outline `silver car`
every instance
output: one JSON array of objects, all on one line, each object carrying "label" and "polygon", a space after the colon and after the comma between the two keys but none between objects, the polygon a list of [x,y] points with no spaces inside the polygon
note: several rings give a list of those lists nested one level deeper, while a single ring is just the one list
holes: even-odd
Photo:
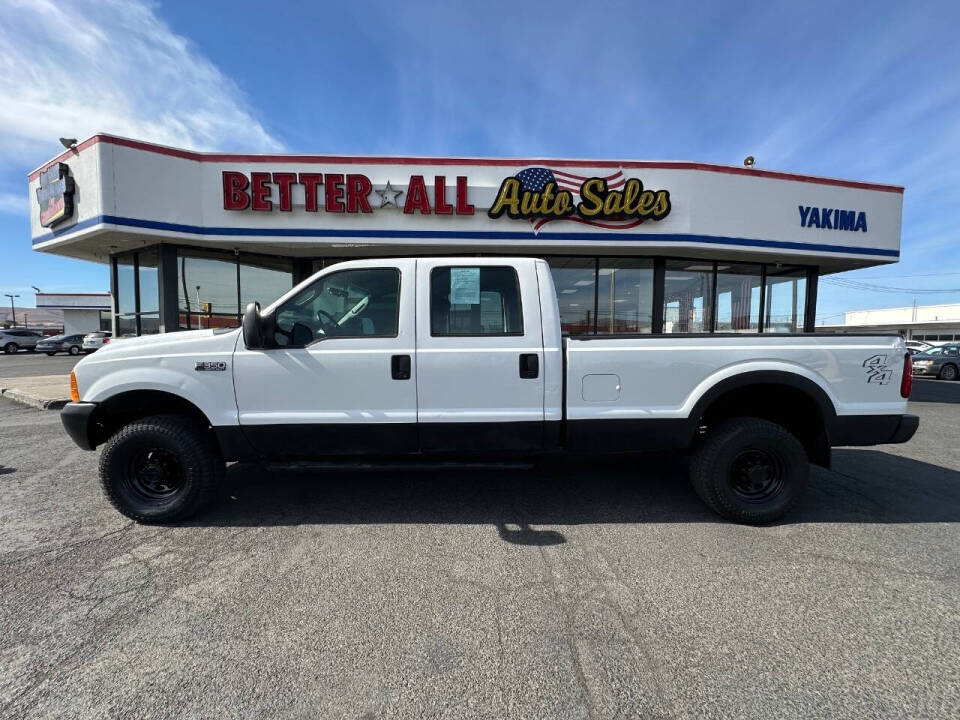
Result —
[{"label": "silver car", "polygon": [[66,352],[71,355],[77,355],[81,352],[84,334],[75,334],[73,335],[59,335],[44,339],[37,343],[36,350],[40,352],[44,352],[51,357],[58,352]]},{"label": "silver car", "polygon": [[0,329],[0,346],[6,354],[13,354],[17,352],[21,349],[33,350],[43,337],[42,335],[33,331],[21,329]]},{"label": "silver car", "polygon": [[99,349],[109,342],[113,334],[108,331],[96,331],[84,335],[82,346],[84,352],[89,353]]}]

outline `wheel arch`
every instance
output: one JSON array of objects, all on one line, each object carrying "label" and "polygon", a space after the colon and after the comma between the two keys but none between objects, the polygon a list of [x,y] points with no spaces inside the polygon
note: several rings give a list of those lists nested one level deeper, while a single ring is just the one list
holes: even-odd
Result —
[{"label": "wheel arch", "polygon": [[697,401],[690,415],[694,423],[694,431],[697,435],[726,418],[738,416],[758,417],[781,425],[799,438],[812,462],[825,466],[830,465],[830,429],[836,418],[836,410],[833,402],[824,389],[814,381],[800,374],[781,370],[756,370],[737,374],[719,381],[706,390]]},{"label": "wheel arch", "polygon": [[99,401],[91,418],[90,434],[91,444],[95,447],[106,441],[122,426],[141,418],[162,414],[182,415],[195,419],[205,427],[212,428],[211,421],[199,407],[186,398],[171,392],[153,389],[141,389],[121,392]]}]

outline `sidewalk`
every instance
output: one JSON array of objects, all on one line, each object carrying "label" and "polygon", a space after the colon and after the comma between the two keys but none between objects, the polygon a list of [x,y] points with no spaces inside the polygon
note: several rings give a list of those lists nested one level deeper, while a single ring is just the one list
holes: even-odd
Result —
[{"label": "sidewalk", "polygon": [[9,378],[0,378],[0,396],[28,406],[43,409],[61,409],[69,400],[69,375],[47,375],[43,376],[32,376]]}]

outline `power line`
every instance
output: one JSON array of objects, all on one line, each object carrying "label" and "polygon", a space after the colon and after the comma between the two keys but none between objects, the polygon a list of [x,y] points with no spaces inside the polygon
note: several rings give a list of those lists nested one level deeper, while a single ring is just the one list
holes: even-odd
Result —
[{"label": "power line", "polygon": [[960,288],[940,288],[936,289],[926,288],[908,288],[882,285],[863,282],[851,279],[824,277],[820,279],[829,284],[849,289],[890,293],[925,294],[933,294],[960,293]]},{"label": "power line", "polygon": [[954,272],[943,272],[923,274],[890,275],[860,276],[851,279],[861,280],[880,279],[907,278],[932,277],[960,275],[960,271]]}]

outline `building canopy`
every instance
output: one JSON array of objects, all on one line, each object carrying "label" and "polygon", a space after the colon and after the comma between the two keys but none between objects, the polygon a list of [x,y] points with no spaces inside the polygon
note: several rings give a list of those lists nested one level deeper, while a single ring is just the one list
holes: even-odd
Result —
[{"label": "building canopy", "polygon": [[464,253],[657,255],[807,264],[829,272],[897,261],[899,254],[903,187],[699,163],[655,161],[361,157],[306,155],[230,155],[187,151],[106,135],[95,135],[29,174],[32,242],[36,250],[104,262],[117,253],[163,243],[297,257]]}]

